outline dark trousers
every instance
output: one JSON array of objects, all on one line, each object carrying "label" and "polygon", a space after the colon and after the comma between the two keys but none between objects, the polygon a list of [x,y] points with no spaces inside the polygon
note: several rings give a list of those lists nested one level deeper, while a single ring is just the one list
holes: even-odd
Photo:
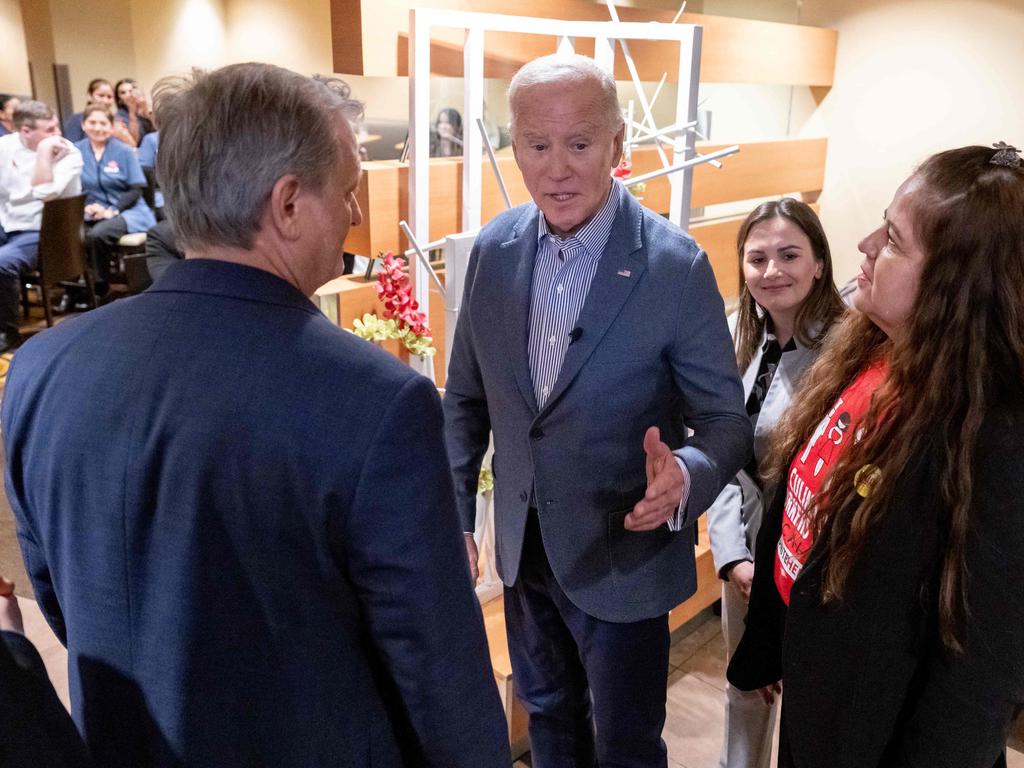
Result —
[{"label": "dark trousers", "polygon": [[666,616],[630,623],[611,623],[594,618],[573,605],[557,583],[545,553],[536,513],[531,511],[527,525],[518,580],[504,591],[505,616],[515,689],[528,714],[533,768],[641,768],[661,768],[667,765],[666,748],[661,736],[664,725],[670,639]]},{"label": "dark trousers", "polygon": [[110,265],[114,250],[120,238],[128,233],[128,228],[123,216],[116,216],[110,219],[101,220],[87,225],[87,230],[85,236],[86,247],[98,286],[106,285],[109,281]]},{"label": "dark trousers", "polygon": [[38,231],[20,231],[9,233],[0,233],[0,332],[5,333],[17,332],[19,327],[20,287],[20,274],[36,268],[38,255],[38,245],[40,236]]}]

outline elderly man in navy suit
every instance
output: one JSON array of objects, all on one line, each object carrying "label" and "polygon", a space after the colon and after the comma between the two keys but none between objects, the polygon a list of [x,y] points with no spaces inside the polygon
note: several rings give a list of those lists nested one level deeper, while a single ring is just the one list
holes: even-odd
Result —
[{"label": "elderly man in navy suit", "polygon": [[[515,685],[528,714],[534,768],[665,766],[664,725],[669,643],[667,612],[695,591],[694,522],[749,456],[752,441],[723,307],[707,257],[687,234],[641,206],[610,174],[622,151],[623,123],[613,80],[587,58],[550,56],[529,63],[515,75],[509,93],[514,154],[533,202],[500,215],[481,231],[471,256],[444,398],[447,440],[464,532],[473,531],[477,474],[493,429],[498,569],[505,584],[504,603]],[[468,557],[475,568],[476,550],[467,532]]]},{"label": "elderly man in navy suit", "polygon": [[341,272],[345,233],[361,219],[355,197],[361,173],[350,121],[357,107],[341,82],[308,78],[270,65],[240,64],[170,85],[157,96],[162,138],[158,169],[175,234],[187,258],[171,265],[149,290],[41,333],[17,352],[2,405],[8,464],[7,486],[28,571],[45,616],[68,649],[72,712],[97,763],[107,766],[295,766],[452,766],[506,768],[510,762],[505,724],[489,662],[480,611],[470,581],[443,439],[443,416],[434,385],[390,356],[330,323],[306,297]]}]

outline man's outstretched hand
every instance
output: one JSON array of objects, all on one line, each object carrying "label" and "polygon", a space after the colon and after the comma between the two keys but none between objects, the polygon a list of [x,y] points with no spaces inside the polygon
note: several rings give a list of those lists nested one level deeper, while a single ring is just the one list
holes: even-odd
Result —
[{"label": "man's outstretched hand", "polygon": [[668,445],[661,441],[659,427],[650,427],[645,434],[643,446],[646,456],[647,489],[644,497],[625,518],[625,528],[632,531],[643,531],[652,530],[663,524],[675,514],[683,497],[685,477]]}]

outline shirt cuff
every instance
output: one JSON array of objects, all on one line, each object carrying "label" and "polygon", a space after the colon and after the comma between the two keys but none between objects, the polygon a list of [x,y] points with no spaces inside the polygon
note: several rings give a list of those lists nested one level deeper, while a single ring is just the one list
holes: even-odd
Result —
[{"label": "shirt cuff", "polygon": [[675,458],[684,476],[684,489],[680,503],[674,515],[667,520],[667,524],[670,531],[679,531],[684,527],[685,513],[685,509],[689,498],[690,486],[690,473],[684,462],[677,455]]}]

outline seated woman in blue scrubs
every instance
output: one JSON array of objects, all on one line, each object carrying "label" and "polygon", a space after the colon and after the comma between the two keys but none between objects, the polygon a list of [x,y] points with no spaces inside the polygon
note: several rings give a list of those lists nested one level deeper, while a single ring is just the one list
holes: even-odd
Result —
[{"label": "seated woman in blue scrubs", "polygon": [[112,118],[106,107],[101,105],[89,105],[83,113],[83,130],[88,138],[76,143],[84,162],[81,181],[86,198],[85,216],[87,225],[86,242],[96,276],[96,292],[102,296],[109,291],[110,262],[114,247],[122,236],[129,233],[144,232],[156,224],[154,215],[143,199],[142,192],[147,182],[133,148],[110,136],[114,128]]}]

